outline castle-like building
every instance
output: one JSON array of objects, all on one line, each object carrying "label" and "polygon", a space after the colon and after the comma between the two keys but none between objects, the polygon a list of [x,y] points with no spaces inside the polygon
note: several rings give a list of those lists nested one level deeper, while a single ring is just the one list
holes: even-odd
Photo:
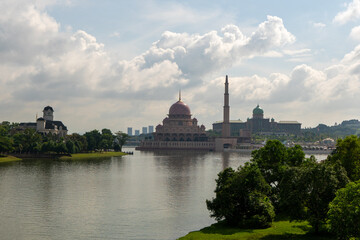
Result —
[{"label": "castle-like building", "polygon": [[68,130],[66,126],[60,121],[55,121],[54,118],[54,111],[52,107],[50,106],[46,106],[43,110],[43,117],[37,118],[36,123],[32,122],[22,123],[19,124],[19,130],[23,130],[27,128],[31,128],[36,130],[39,133],[45,135],[49,133],[57,135],[61,137],[65,137],[67,134]]},{"label": "castle-like building", "polygon": [[[240,136],[242,131],[243,132],[247,131],[251,134],[260,134],[269,135],[274,134],[279,135],[296,134],[294,135],[300,134],[301,128],[301,123],[294,121],[283,121],[275,122],[274,118],[268,119],[270,118],[264,118],[264,112],[262,108],[258,104],[253,110],[252,118],[248,118],[246,122],[238,120],[230,120],[230,136]],[[221,121],[213,123],[213,131],[218,133],[222,133],[223,123],[224,122]]]},{"label": "castle-like building", "polygon": [[207,135],[205,131],[205,126],[203,125],[199,126],[196,118],[192,118],[191,112],[189,106],[181,100],[181,93],[179,93],[179,100],[170,107],[168,116],[162,120],[162,124],[157,125],[155,133],[153,133],[153,140],[148,140],[142,141],[137,149],[141,150],[152,149],[186,149],[209,150],[214,150],[214,142],[209,140]]}]

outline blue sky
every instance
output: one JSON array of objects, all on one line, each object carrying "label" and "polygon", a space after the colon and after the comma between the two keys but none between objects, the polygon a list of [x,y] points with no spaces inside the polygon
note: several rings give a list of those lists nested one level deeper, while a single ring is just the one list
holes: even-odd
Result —
[{"label": "blue sky", "polygon": [[193,115],[208,128],[222,116],[223,83],[225,74],[229,75],[230,89],[231,119],[245,120],[251,116],[252,109],[259,103],[265,111],[265,116],[277,120],[296,120],[309,127],[322,123],[330,125],[348,119],[359,118],[360,64],[360,0],[339,1],[140,1],[40,0],[36,1],[16,0],[3,0],[0,5],[0,119],[13,122],[34,121],[36,113],[40,115],[44,106],[51,105],[55,110],[55,118],[64,122],[72,132],[82,132],[93,129],[109,128],[114,131],[125,130],[129,126],[139,130],[143,126],[159,124],[166,115],[171,104],[177,100],[178,90],[182,89],[183,100],[190,106]]}]

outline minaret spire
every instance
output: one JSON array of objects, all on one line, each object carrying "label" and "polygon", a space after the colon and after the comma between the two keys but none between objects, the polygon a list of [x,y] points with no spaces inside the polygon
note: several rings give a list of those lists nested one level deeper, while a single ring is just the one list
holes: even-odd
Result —
[{"label": "minaret spire", "polygon": [[229,88],[228,77],[226,74],[225,84],[224,103],[223,112],[223,116],[222,133],[222,137],[230,137],[230,115],[229,96]]},{"label": "minaret spire", "polygon": [[181,101],[181,88],[179,91],[179,101]]}]

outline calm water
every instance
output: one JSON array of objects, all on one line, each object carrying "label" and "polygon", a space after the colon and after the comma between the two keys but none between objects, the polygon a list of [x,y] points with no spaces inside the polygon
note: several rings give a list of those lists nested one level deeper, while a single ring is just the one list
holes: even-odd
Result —
[{"label": "calm water", "polygon": [[[163,152],[143,152],[135,151],[133,155],[100,160],[82,161],[52,161],[36,160],[17,162],[0,165],[0,239],[102,239],[149,240],[174,239],[186,235],[189,231],[198,230],[215,222],[210,218],[204,200],[212,198],[217,173],[227,167],[237,167],[250,159],[250,155],[236,153]],[[318,160],[327,157],[319,155]]]}]

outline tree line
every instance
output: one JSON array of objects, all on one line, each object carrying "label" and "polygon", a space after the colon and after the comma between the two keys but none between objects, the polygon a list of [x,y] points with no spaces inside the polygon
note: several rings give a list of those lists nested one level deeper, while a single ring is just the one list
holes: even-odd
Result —
[{"label": "tree line", "polygon": [[111,150],[116,151],[121,151],[123,146],[129,138],[127,134],[120,132],[112,133],[111,130],[105,128],[100,131],[96,130],[89,131],[82,135],[77,133],[70,134],[65,137],[60,137],[57,135],[49,133],[44,135],[39,133],[34,129],[28,128],[18,132],[18,124],[6,122],[2,122],[0,126],[0,153],[74,153],[98,151],[107,151]]},{"label": "tree line", "polygon": [[253,152],[250,161],[236,170],[228,168],[219,173],[216,181],[215,198],[206,201],[207,207],[216,220],[222,221],[231,226],[250,228],[264,228],[269,227],[276,216],[284,216],[291,220],[307,220],[315,233],[323,232],[335,234],[339,239],[349,239],[353,237],[360,238],[360,137],[354,136],[349,136],[344,139],[339,139],[335,150],[323,161],[317,161],[314,156],[307,158],[299,145],[287,149],[279,140],[269,140],[264,147]]}]

